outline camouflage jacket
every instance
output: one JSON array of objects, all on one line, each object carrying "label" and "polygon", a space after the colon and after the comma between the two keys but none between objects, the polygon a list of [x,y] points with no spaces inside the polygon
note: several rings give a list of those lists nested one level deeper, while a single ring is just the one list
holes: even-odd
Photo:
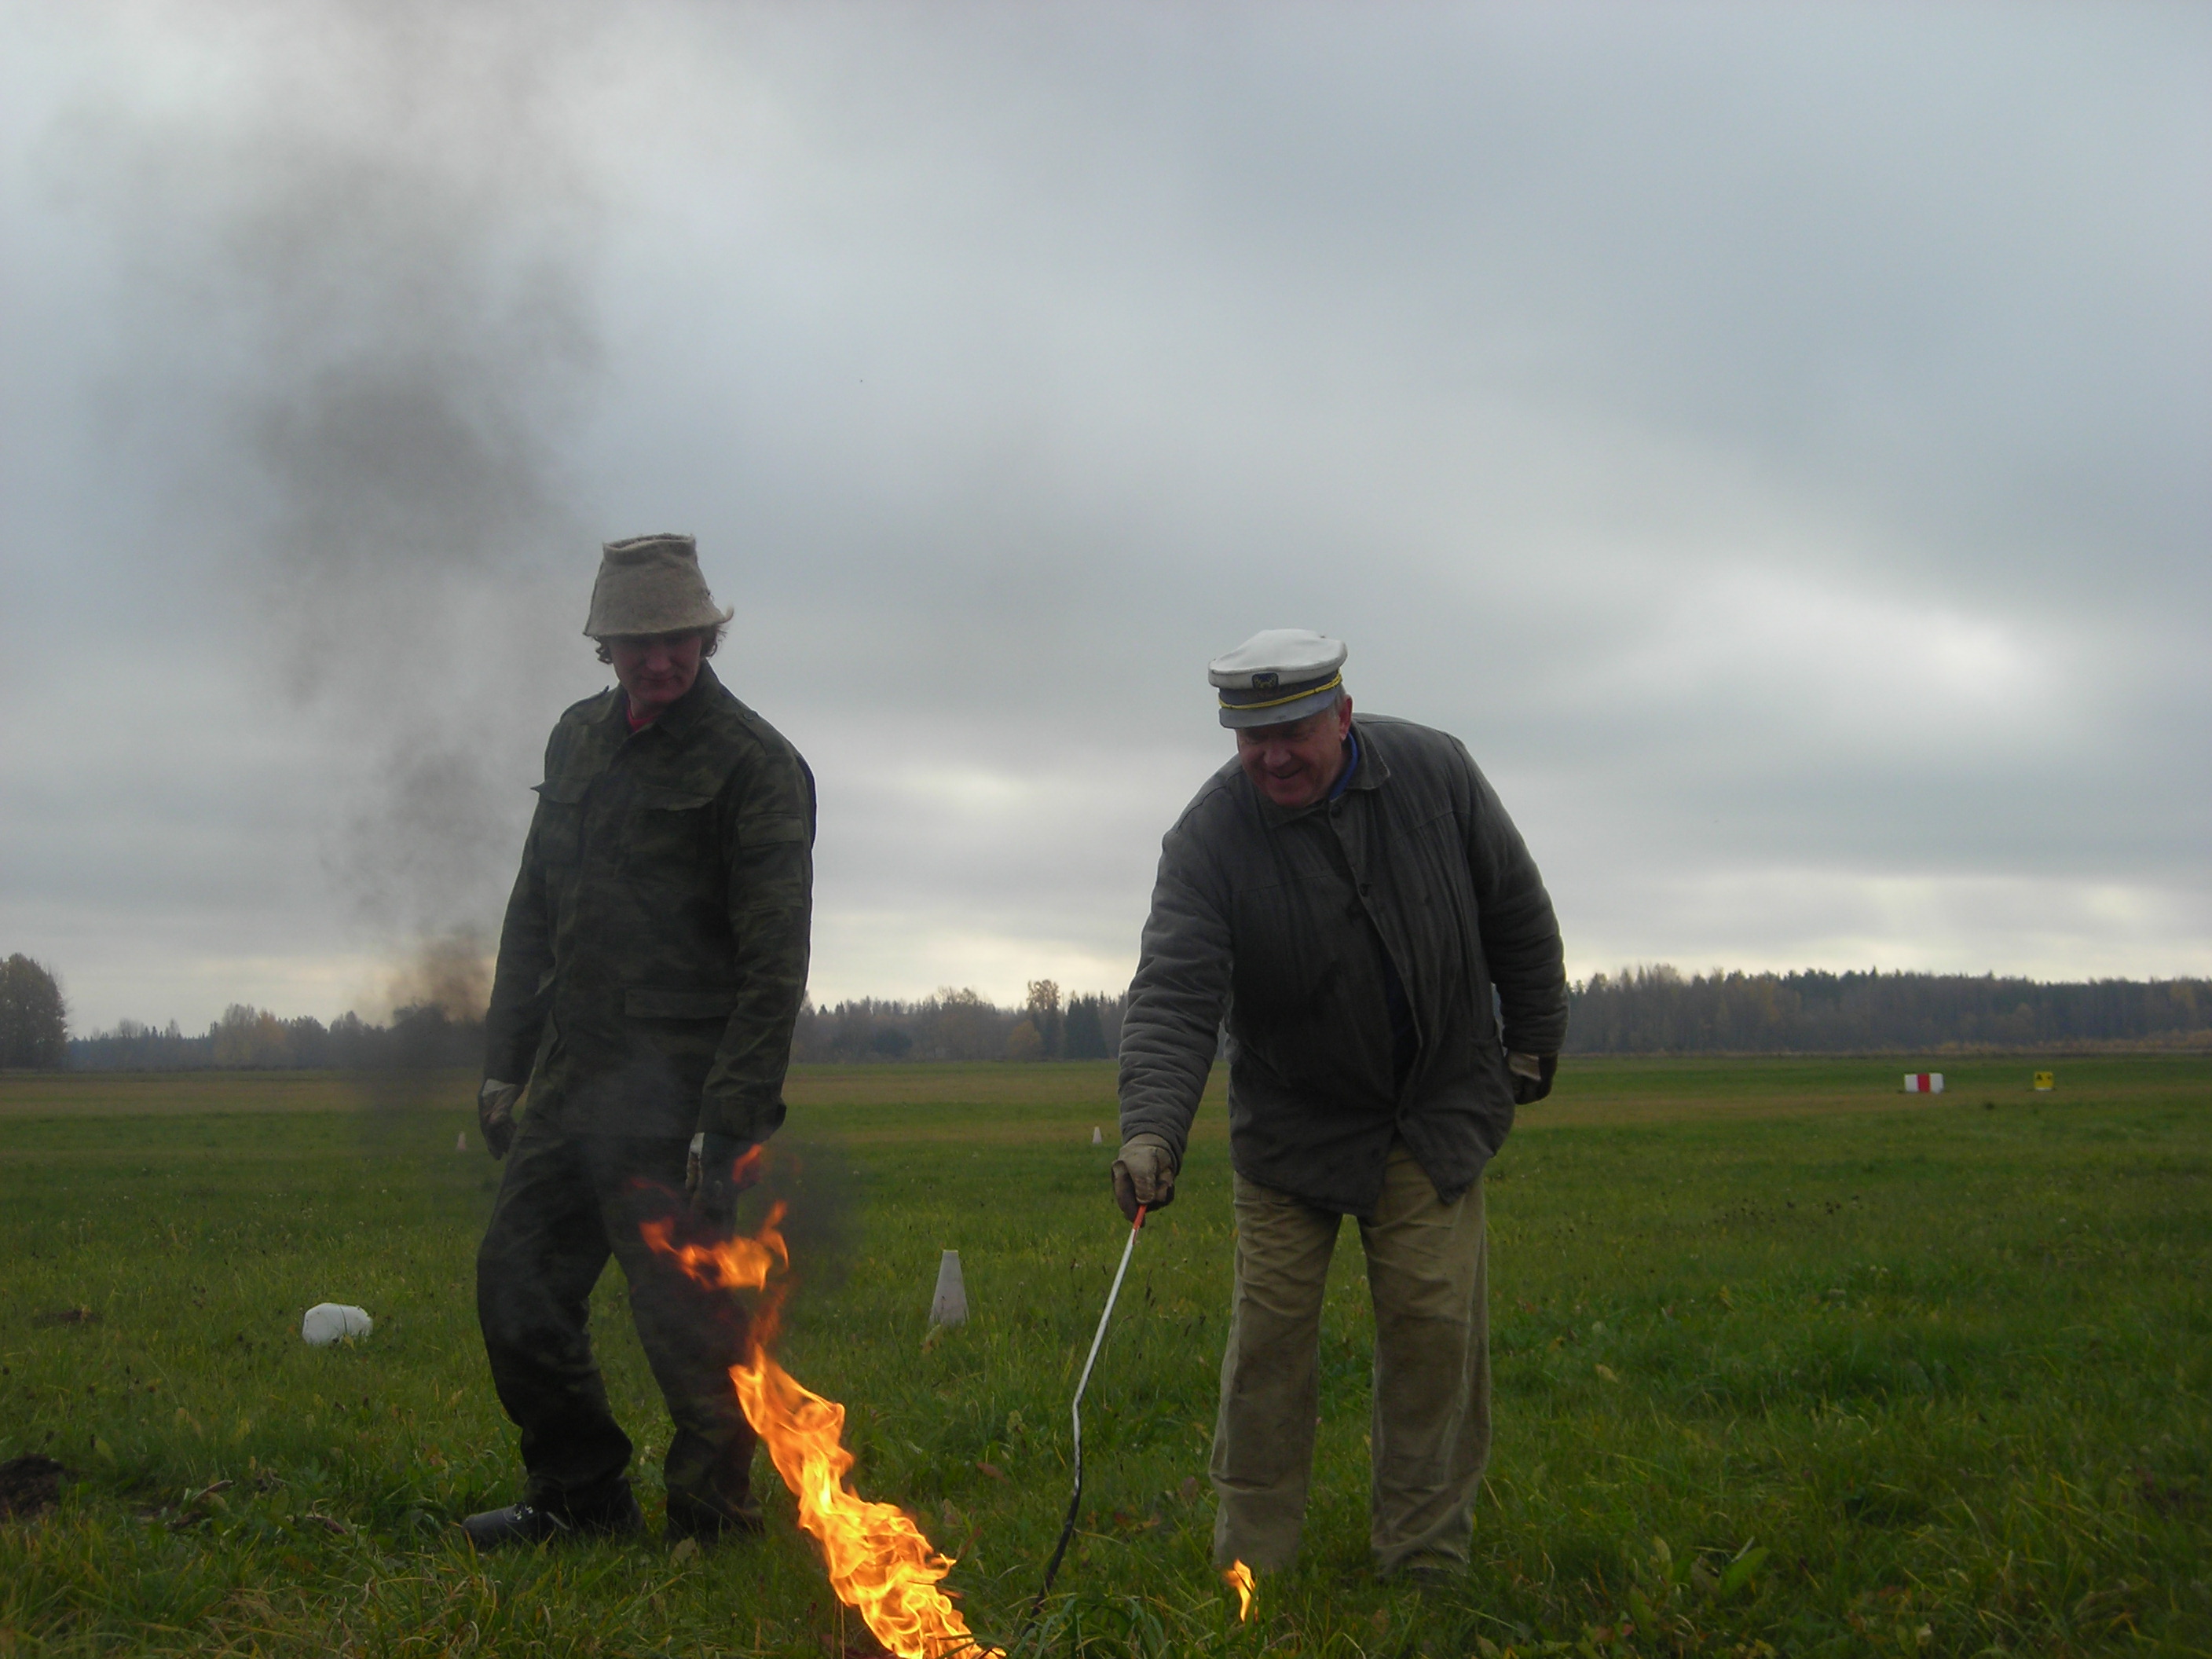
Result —
[{"label": "camouflage jacket", "polygon": [[[1119,1052],[1121,1131],[1163,1136],[1179,1163],[1222,1029],[1226,1027],[1232,1162],[1245,1177],[1343,1213],[1372,1211],[1392,1140],[1401,1137],[1446,1200],[1466,1190],[1502,1145],[1515,1117],[1504,1048],[1555,1054],[1564,1038],[1568,1003],[1559,927],[1537,868],[1498,797],[1456,738],[1405,720],[1355,716],[1358,761],[1339,799],[1291,811],[1268,803],[1231,759],[1201,789],[1166,836]],[[1389,969],[1408,1001],[1418,1045],[1401,1082],[1393,1055]]]},{"label": "camouflage jacket", "polygon": [[615,688],[567,709],[547,744],[544,780],[503,926],[487,1027],[487,1076],[531,1084],[531,1111],[553,1110],[579,1132],[688,1136],[696,1128],[759,1141],[783,1121],[782,1085],[808,969],[815,802],[812,775],[796,750],[702,665],[692,690],[640,732],[629,730],[624,693]]}]

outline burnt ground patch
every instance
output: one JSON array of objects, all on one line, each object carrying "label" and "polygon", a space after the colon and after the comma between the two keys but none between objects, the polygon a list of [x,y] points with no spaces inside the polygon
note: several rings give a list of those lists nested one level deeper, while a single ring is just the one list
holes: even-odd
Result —
[{"label": "burnt ground patch", "polygon": [[59,1501],[61,1479],[69,1472],[59,1462],[38,1454],[25,1454],[0,1463],[0,1519],[28,1519]]}]

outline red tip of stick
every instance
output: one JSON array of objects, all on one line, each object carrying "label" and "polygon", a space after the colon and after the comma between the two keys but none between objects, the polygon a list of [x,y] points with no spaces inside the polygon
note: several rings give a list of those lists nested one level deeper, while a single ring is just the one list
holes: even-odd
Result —
[{"label": "red tip of stick", "polygon": [[1141,1204],[1138,1206],[1133,1224],[1133,1231],[1140,1230],[1144,1224],[1148,1207]]}]

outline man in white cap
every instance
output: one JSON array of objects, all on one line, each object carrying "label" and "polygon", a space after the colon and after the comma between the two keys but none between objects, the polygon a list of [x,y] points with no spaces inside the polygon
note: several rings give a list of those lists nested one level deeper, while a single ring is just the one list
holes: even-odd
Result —
[{"label": "man in white cap", "polygon": [[1344,1214],[1358,1218],[1376,1316],[1370,1545],[1378,1571],[1426,1578],[1464,1572],[1490,1434],[1483,1172],[1522,1105],[1547,1094],[1567,1018],[1562,947],[1550,899],[1519,833],[1458,738],[1405,720],[1355,714],[1343,682],[1344,644],[1305,630],[1268,630],[1210,665],[1222,725],[1236,732],[1237,755],[1207,781],[1167,835],[1120,1045],[1121,1151],[1112,1174],[1123,1213],[1168,1205],[1216,1047],[1225,1035],[1237,1233],[1233,1299],[1212,1461],[1217,1564],[1285,1569],[1297,1553],[1316,1427],[1318,1333],[1329,1259]]},{"label": "man in white cap", "polygon": [[[519,1427],[529,1485],[523,1502],[468,1517],[464,1528],[479,1548],[637,1528],[642,1518],[626,1476],[633,1446],[612,1417],[586,1331],[587,1298],[611,1253],[623,1268],[638,1334],[675,1424],[664,1461],[669,1533],[704,1539],[760,1527],[750,1483],[755,1442],[726,1374],[744,1352],[744,1317],[727,1296],[703,1291],[641,1237],[640,1225],[676,1187],[687,1187],[694,1225],[726,1229],[759,1146],[784,1120],[782,1085],[807,973],[815,805],[812,775],[791,744],[726,690],[707,665],[732,612],[714,604],[689,536],[658,535],[606,544],[586,627],[619,684],[565,711],[550,738],[538,805],[505,920],[487,1024],[487,1061],[478,1112],[488,1149],[507,1165],[477,1265],[480,1322],[501,1401]],[[526,1084],[531,1102],[518,1129],[514,1109]]]}]

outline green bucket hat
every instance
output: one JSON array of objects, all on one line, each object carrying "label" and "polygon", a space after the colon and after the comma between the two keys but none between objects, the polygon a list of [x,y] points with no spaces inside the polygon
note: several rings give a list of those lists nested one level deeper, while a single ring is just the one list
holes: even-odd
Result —
[{"label": "green bucket hat", "polygon": [[695,538],[688,535],[654,534],[605,544],[584,633],[593,639],[666,634],[721,626],[733,617],[733,608],[717,608],[700,569]]}]

